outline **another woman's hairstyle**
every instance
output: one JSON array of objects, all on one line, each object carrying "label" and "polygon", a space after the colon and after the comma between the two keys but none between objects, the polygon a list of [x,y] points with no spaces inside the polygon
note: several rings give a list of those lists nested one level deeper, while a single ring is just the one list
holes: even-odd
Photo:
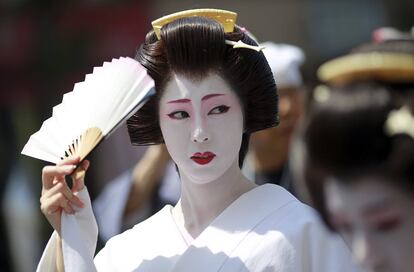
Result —
[{"label": "another woman's hairstyle", "polygon": [[[296,154],[291,154],[297,157],[291,160],[295,163],[294,168],[299,171],[300,186],[305,186],[308,200],[321,214],[328,226],[332,228],[328,220],[324,197],[324,184],[333,178],[340,182],[349,184],[357,182],[366,177],[385,182],[402,190],[414,193],[414,139],[407,133],[390,134],[386,129],[386,123],[392,111],[399,109],[404,105],[411,109],[411,116],[414,111],[412,100],[414,93],[414,78],[400,82],[400,78],[393,82],[391,77],[387,77],[388,82],[376,77],[373,72],[371,78],[351,80],[339,85],[333,84],[316,88],[313,97],[315,98],[298,133],[296,141]],[[361,48],[366,52],[376,52],[385,48],[374,44],[371,51],[365,46]],[[385,47],[396,48],[387,43]],[[397,47],[401,43],[392,41]],[[408,44],[404,41],[405,49]]]},{"label": "another woman's hairstyle", "polygon": [[225,33],[221,24],[211,19],[195,16],[176,20],[163,26],[160,33],[160,40],[156,36],[153,30],[147,34],[145,41],[140,47],[135,58],[148,70],[148,74],[154,79],[155,83],[156,94],[137,112],[127,121],[128,129],[132,145],[146,145],[164,143],[163,137],[159,125],[158,104],[166,85],[172,78],[174,74],[183,75],[197,82],[212,73],[219,75],[231,86],[238,96],[243,107],[244,113],[245,130],[240,155],[240,164],[242,162],[248,146],[249,133],[278,125],[278,110],[277,105],[278,101],[275,82],[270,68],[262,52],[244,48],[234,48],[226,44],[224,40],[240,41],[252,45],[258,45],[246,32],[236,26],[233,32]]},{"label": "another woman's hairstyle", "polygon": [[[414,139],[409,134],[403,133],[392,135],[387,132],[386,123],[391,111],[398,109],[402,106],[402,100],[400,96],[400,86],[388,85],[376,82],[359,82],[329,90],[329,99],[315,103],[304,124],[300,131],[302,145],[305,149],[304,155],[303,180],[312,203],[328,224],[323,193],[324,184],[332,178],[340,182],[349,184],[357,182],[365,177],[383,181],[402,190],[414,193]],[[414,85],[411,85],[410,90],[414,93]]]}]

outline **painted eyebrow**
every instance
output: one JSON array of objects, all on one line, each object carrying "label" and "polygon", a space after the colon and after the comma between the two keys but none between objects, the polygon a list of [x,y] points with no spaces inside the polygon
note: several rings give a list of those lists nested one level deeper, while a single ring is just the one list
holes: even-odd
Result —
[{"label": "painted eyebrow", "polygon": [[188,99],[177,99],[179,100],[174,100],[167,102],[167,104],[178,103],[188,103],[192,100]]},{"label": "painted eyebrow", "polygon": [[[188,103],[192,101],[189,99],[176,99],[178,100],[174,100],[167,102],[167,104],[178,103]],[[205,96],[202,98],[202,102],[203,101],[207,100],[213,97],[222,96],[225,94],[210,94]]]},{"label": "painted eyebrow", "polygon": [[224,94],[211,94],[204,96],[202,99],[202,101],[204,101],[214,97],[220,96],[224,96]]},{"label": "painted eyebrow", "polygon": [[393,210],[393,206],[391,204],[389,200],[382,200],[381,202],[370,205],[364,209],[363,208],[362,215],[368,217],[375,215],[379,213],[388,212],[391,210]]}]

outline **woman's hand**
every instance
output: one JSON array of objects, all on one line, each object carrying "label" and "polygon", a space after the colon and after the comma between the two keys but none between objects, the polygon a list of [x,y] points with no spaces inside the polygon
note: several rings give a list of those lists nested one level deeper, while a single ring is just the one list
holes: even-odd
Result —
[{"label": "woman's hand", "polygon": [[[74,158],[68,158],[62,161],[55,166],[45,166],[42,171],[42,194],[40,200],[42,213],[44,214],[49,222],[56,231],[60,234],[61,216],[62,211],[71,214],[76,213],[72,205],[74,205],[82,208],[84,205],[80,199],[74,194],[84,188],[84,175],[78,178],[74,178],[75,175],[72,175],[73,186],[71,190],[65,182],[65,176],[72,173],[80,159],[78,156]],[[89,166],[89,162],[85,159],[79,167],[86,171]]]}]

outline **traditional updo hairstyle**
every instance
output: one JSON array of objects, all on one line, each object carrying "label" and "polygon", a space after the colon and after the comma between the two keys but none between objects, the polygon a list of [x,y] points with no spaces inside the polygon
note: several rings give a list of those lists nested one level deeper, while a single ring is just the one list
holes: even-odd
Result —
[{"label": "traditional updo hairstyle", "polygon": [[278,101],[275,82],[270,68],[262,52],[244,48],[234,48],[226,44],[224,40],[238,41],[240,40],[249,45],[258,45],[247,33],[236,25],[232,33],[225,33],[221,24],[214,20],[205,17],[193,16],[172,21],[161,28],[159,40],[153,30],[147,34],[145,41],[138,50],[136,58],[148,71],[148,73],[155,81],[156,94],[138,111],[127,121],[129,135],[133,145],[147,145],[165,143],[159,125],[159,111],[158,104],[166,85],[172,78],[174,74],[185,76],[196,82],[200,81],[211,73],[215,73],[223,78],[238,95],[244,111],[244,131],[242,143],[239,155],[239,165],[241,165],[247,150],[249,137],[252,132],[278,125]]},{"label": "traditional updo hairstyle", "polygon": [[[337,181],[346,184],[356,183],[365,177],[384,182],[405,192],[414,193],[414,137],[408,133],[391,133],[387,131],[386,124],[391,112],[398,110],[403,106],[409,108],[413,117],[414,109],[413,105],[414,89],[414,76],[405,76],[404,81],[399,76],[395,81],[386,73],[384,78],[368,71],[362,71],[366,75],[354,74],[355,81],[348,79],[340,84],[329,82],[328,86],[318,87],[314,92],[314,100],[310,111],[300,129],[295,143],[296,155],[294,168],[299,172],[300,186],[305,186],[308,199],[311,203],[320,213],[326,224],[332,229],[332,226],[328,220],[324,197],[324,185],[333,178]],[[414,62],[414,41],[390,41],[383,44],[364,45],[361,50],[357,50],[352,53],[359,52],[403,52],[411,55]]]}]

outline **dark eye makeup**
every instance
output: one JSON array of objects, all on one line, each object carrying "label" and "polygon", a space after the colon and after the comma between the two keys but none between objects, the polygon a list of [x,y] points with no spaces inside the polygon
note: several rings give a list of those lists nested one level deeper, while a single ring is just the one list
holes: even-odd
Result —
[{"label": "dark eye makeup", "polygon": [[208,114],[210,115],[213,114],[219,114],[224,113],[229,111],[230,107],[225,105],[221,105],[216,107],[215,107],[211,110],[210,110]]},{"label": "dark eye makeup", "polygon": [[189,117],[189,114],[185,111],[175,111],[169,114],[166,115],[168,116],[172,119],[174,119],[179,120],[184,119]]},{"label": "dark eye makeup", "polygon": [[372,227],[377,231],[384,232],[388,232],[392,231],[400,226],[401,222],[401,218],[399,217],[391,217],[393,218],[388,218],[378,222],[374,223],[374,224]]},{"label": "dark eye makeup", "polygon": [[[167,115],[169,118],[177,120],[181,120],[190,117],[190,116],[186,111],[178,110],[180,111],[175,111],[168,114]],[[215,107],[208,112],[208,115],[213,115],[225,113],[229,111],[230,107],[225,105],[221,105],[216,107]]]}]

